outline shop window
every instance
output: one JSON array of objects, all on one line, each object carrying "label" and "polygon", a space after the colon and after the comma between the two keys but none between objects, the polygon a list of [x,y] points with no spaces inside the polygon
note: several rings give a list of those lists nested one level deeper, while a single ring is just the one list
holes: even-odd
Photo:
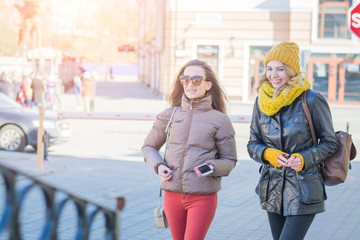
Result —
[{"label": "shop window", "polygon": [[360,61],[358,58],[356,62],[356,60],[351,62],[345,63],[344,64],[345,75],[344,90],[344,101],[352,101],[359,102],[360,100]]},{"label": "shop window", "polygon": [[329,103],[360,104],[360,54],[339,53],[341,54],[312,53],[308,61],[308,65],[307,70],[309,78],[312,84],[312,89],[323,94],[324,97],[328,99]]},{"label": "shop window", "polygon": [[353,0],[319,0],[318,11],[318,39],[351,39],[351,34],[349,33],[347,21],[348,17],[348,10],[352,5]]}]

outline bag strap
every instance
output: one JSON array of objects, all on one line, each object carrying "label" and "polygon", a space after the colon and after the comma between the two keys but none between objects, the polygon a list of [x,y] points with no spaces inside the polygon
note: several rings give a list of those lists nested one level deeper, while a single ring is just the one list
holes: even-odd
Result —
[{"label": "bag strap", "polygon": [[[165,158],[166,154],[168,146],[168,140],[170,132],[170,127],[175,113],[177,109],[177,107],[175,107],[172,112],[172,113],[168,122],[165,130],[166,136],[165,151],[164,156]],[[160,187],[159,200],[159,208],[161,205],[161,200],[162,190]]]},{"label": "bag strap", "polygon": [[168,147],[168,140],[170,132],[169,129],[170,131],[170,127],[175,113],[177,109],[177,107],[175,107],[172,112],[172,113],[168,122],[165,130],[166,136],[165,154],[164,156],[166,155],[166,151]]},{"label": "bag strap", "polygon": [[159,200],[159,209],[161,206],[161,200],[162,190],[160,187]]},{"label": "bag strap", "polygon": [[312,136],[314,146],[315,145],[317,145],[317,139],[316,137],[314,128],[313,123],[310,112],[309,111],[306,101],[306,97],[308,90],[307,90],[303,93],[302,98],[302,105],[305,113],[308,120]]}]

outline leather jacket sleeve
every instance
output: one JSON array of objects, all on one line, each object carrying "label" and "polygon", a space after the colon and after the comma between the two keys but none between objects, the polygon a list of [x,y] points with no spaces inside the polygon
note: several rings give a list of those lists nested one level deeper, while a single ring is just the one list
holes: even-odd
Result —
[{"label": "leather jacket sleeve", "polygon": [[258,97],[255,102],[250,127],[250,137],[247,145],[247,149],[250,157],[254,160],[260,163],[264,163],[262,159],[262,158],[264,151],[268,146],[263,143],[260,128],[260,111],[258,103]]},{"label": "leather jacket sleeve", "polygon": [[316,135],[319,141],[317,145],[304,150],[299,152],[303,157],[304,159],[304,169],[310,168],[328,159],[338,148],[338,144],[333,126],[331,113],[327,101],[321,94],[310,91],[307,95],[307,103],[312,119]]}]

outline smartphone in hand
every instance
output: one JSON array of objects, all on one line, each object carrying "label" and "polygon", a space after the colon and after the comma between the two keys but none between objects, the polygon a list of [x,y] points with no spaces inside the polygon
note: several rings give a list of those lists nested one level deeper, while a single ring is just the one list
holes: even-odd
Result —
[{"label": "smartphone in hand", "polygon": [[205,176],[210,174],[214,171],[213,170],[210,166],[209,164],[205,163],[203,164],[202,164],[194,168],[194,171],[200,176]]}]

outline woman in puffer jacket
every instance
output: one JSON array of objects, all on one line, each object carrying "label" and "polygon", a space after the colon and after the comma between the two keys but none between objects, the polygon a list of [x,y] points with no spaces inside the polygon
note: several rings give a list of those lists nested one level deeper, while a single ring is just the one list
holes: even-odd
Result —
[{"label": "woman in puffer jacket", "polygon": [[[221,188],[221,180],[223,176],[228,176],[236,164],[237,159],[233,125],[225,112],[225,101],[226,97],[212,69],[206,62],[199,60],[192,60],[184,65],[179,72],[174,83],[170,99],[171,107],[165,110],[158,115],[151,130],[145,140],[142,150],[146,162],[162,180],[161,187],[165,192],[164,197],[164,208],[172,235],[174,240],[193,239],[204,239],[214,217],[217,206],[217,193]],[[166,141],[166,128],[173,112],[173,118],[170,125],[167,150],[164,159],[158,152]],[[203,176],[196,167],[205,163],[213,172]]]},{"label": "woman in puffer jacket", "polygon": [[302,106],[302,94],[310,88],[310,83],[300,70],[299,59],[299,48],[295,42],[282,42],[276,45],[266,54],[264,63],[265,71],[260,77],[258,92],[258,97],[255,102],[250,129],[250,139],[248,143],[248,151],[251,158],[262,164],[260,168],[260,179],[256,191],[259,195],[261,207],[267,211],[269,221],[272,233],[274,239],[289,240],[295,240],[304,238],[316,214],[324,211],[326,196],[323,180],[320,171],[319,164],[328,159],[338,148],[337,140],[334,132],[330,110],[327,102],[321,94],[311,90],[307,92],[306,101],[311,114],[314,127],[319,143],[314,147],[312,137],[307,118]]}]

